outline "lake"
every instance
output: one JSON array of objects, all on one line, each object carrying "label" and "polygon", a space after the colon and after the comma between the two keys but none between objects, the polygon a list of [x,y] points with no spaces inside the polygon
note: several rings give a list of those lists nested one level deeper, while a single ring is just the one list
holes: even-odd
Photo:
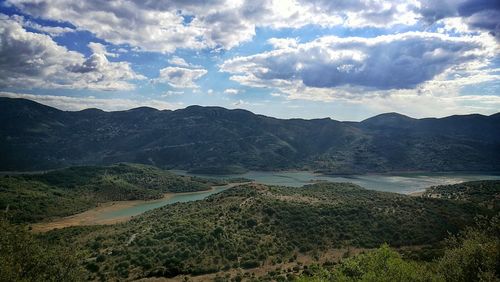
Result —
[{"label": "lake", "polygon": [[438,185],[454,184],[466,181],[483,180],[500,180],[500,174],[484,174],[450,173],[415,173],[393,174],[374,174],[341,176],[333,176],[304,171],[271,172],[259,171],[250,171],[244,174],[232,175],[207,175],[193,174],[180,170],[172,170],[173,173],[210,178],[224,178],[241,177],[250,179],[262,184],[300,187],[318,181],[343,182],[350,182],[361,186],[367,189],[405,194],[422,191],[426,188],[431,186]]},{"label": "lake", "polygon": [[[251,171],[244,174],[232,175],[208,175],[192,174],[179,170],[172,170],[177,174],[212,178],[225,178],[242,177],[250,179],[262,184],[298,187],[313,183],[315,181],[350,182],[357,184],[367,189],[390,192],[405,194],[422,191],[426,188],[434,185],[453,184],[466,181],[481,180],[500,180],[500,175],[490,174],[471,174],[449,173],[420,173],[386,175],[374,174],[347,176],[330,176],[304,171],[274,172]],[[205,191],[193,193],[186,193],[178,194],[166,199],[145,202],[129,207],[104,213],[99,216],[98,220],[107,220],[115,218],[135,216],[147,211],[170,204],[200,200],[229,188],[229,186],[222,186],[209,191]]]},{"label": "lake", "polygon": [[223,191],[233,186],[234,185],[228,185],[224,186],[216,187],[213,189],[208,191],[204,191],[189,193],[183,193],[175,194],[168,198],[143,202],[133,206],[124,208],[119,210],[112,211],[101,214],[98,218],[98,220],[107,220],[115,218],[126,217],[138,215],[147,211],[167,205],[177,203],[194,201],[203,199],[209,196]]}]

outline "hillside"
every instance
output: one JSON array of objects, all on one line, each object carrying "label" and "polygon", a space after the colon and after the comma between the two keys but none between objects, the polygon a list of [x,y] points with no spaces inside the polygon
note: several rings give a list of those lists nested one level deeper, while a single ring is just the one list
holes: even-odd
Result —
[{"label": "hillside", "polygon": [[493,210],[500,210],[500,181],[474,181],[451,185],[443,185],[430,187],[423,193],[422,197],[429,198],[437,198],[477,204]]},{"label": "hillside", "polygon": [[8,210],[8,215],[11,221],[17,223],[32,222],[74,214],[88,209],[104,202],[124,200],[148,200],[161,198],[166,192],[189,192],[207,190],[213,185],[219,185],[225,183],[221,180],[205,180],[200,178],[177,175],[151,166],[132,164],[118,164],[109,166],[72,167],[40,174],[10,175],[0,176],[0,210]]},{"label": "hillside", "polygon": [[228,110],[223,108],[192,106],[176,111],[161,111],[150,108],[139,108],[126,111],[106,112],[96,109],[91,109],[75,112],[62,111],[27,100],[20,99],[0,98],[0,171],[39,170],[77,165],[99,165],[120,162],[133,162],[154,165],[159,167],[216,172],[253,170],[310,169],[333,173],[352,173],[419,170],[426,171],[500,171],[500,115],[483,116],[479,115],[454,116],[443,118],[414,119],[393,113],[381,115],[359,122],[341,122],[329,119],[304,120],[300,119],[283,120],[254,114],[244,110]]},{"label": "hillside", "polygon": [[236,269],[246,269],[265,266],[269,269],[298,266],[299,258],[307,256],[311,262],[321,257],[331,261],[335,252],[344,252],[347,246],[357,249],[374,248],[386,242],[392,246],[428,246],[439,242],[448,236],[449,232],[455,233],[473,222],[474,216],[478,214],[490,215],[496,212],[471,204],[444,200],[415,197],[367,190],[353,184],[339,183],[320,183],[301,188],[275,187],[254,184],[232,188],[201,201],[175,204],[150,211],[123,224],[110,226],[68,228],[45,233],[43,238],[51,243],[78,249],[87,256],[85,265],[90,279],[112,280],[117,279],[130,280],[149,276],[172,277],[182,274],[196,275]]}]

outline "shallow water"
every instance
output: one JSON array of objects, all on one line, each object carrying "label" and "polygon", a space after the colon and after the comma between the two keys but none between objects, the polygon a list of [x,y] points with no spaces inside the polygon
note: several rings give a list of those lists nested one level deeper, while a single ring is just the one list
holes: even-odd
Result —
[{"label": "shallow water", "polygon": [[351,182],[361,186],[367,189],[405,194],[421,191],[428,187],[436,185],[454,184],[466,181],[481,180],[500,180],[500,174],[477,174],[455,173],[416,173],[394,174],[391,175],[379,174],[353,175],[349,176],[333,176],[318,174],[312,172],[304,171],[276,172],[251,171],[244,174],[234,175],[217,175],[219,176],[192,174],[179,170],[172,170],[178,174],[189,175],[212,178],[220,178],[241,177],[251,179],[259,183],[270,185],[280,185],[285,186],[298,187],[310,184],[316,181],[345,182]]},{"label": "shallow water", "polygon": [[184,202],[188,202],[192,201],[201,200],[213,194],[215,194],[225,190],[229,188],[229,186],[221,186],[211,190],[207,191],[190,193],[174,194],[172,197],[158,200],[144,202],[130,207],[125,208],[104,213],[97,218],[101,220],[110,219],[123,217],[134,216],[141,214],[147,211],[167,205],[177,203]]},{"label": "shallow water", "polygon": [[[243,177],[263,184],[299,187],[318,181],[343,182],[351,182],[368,189],[405,194],[421,191],[430,186],[448,184],[453,184],[466,181],[481,180],[500,180],[500,174],[458,174],[460,173],[421,174],[417,173],[396,175],[379,175],[375,174],[346,176],[332,176],[317,174],[305,171],[281,172],[273,172],[251,171],[244,174],[234,175],[218,175],[220,176],[192,174],[178,170],[171,171],[178,174],[206,177],[211,178],[220,178]],[[229,186],[222,186],[210,191],[202,192],[177,194],[169,198],[141,203],[134,206],[108,212],[99,216],[99,219],[110,219],[131,216],[135,216],[150,210],[174,203],[200,200],[229,188]]]}]

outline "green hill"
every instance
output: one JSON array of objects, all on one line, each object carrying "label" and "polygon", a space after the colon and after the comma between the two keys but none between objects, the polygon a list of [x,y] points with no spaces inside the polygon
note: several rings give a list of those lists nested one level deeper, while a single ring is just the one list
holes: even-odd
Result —
[{"label": "green hill", "polygon": [[126,223],[110,226],[68,228],[47,233],[42,237],[50,243],[78,249],[87,256],[85,265],[90,279],[112,280],[117,279],[129,280],[153,276],[172,277],[183,274],[197,275],[207,273],[259,267],[279,267],[291,264],[297,266],[297,257],[307,256],[313,259],[348,246],[358,249],[375,248],[386,242],[392,246],[412,246],[420,248],[441,242],[450,232],[455,233],[472,223],[475,216],[479,214],[490,215],[498,212],[470,203],[428,198],[421,198],[368,190],[352,184],[340,183],[321,183],[298,188],[249,185],[232,188],[201,201],[174,204],[150,211]]},{"label": "green hill", "polygon": [[96,166],[74,167],[38,174],[8,175],[0,176],[0,210],[8,210],[8,214],[12,222],[34,222],[46,219],[74,214],[94,207],[99,203],[122,200],[148,200],[161,198],[166,192],[189,192],[207,190],[213,185],[219,185],[225,182],[213,179],[207,180],[195,177],[181,176],[151,166],[132,164],[119,164],[110,166]]},{"label": "green hill", "polygon": [[433,198],[446,199],[464,202],[474,203],[494,210],[500,210],[500,181],[474,181],[457,184],[436,186],[428,188],[422,196],[426,198]]}]

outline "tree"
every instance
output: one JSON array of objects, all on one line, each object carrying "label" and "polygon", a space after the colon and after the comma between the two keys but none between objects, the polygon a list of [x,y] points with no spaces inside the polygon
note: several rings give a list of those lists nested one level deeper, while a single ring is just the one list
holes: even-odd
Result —
[{"label": "tree", "polygon": [[83,281],[83,273],[74,254],[65,249],[59,248],[49,247],[35,238],[21,226],[12,225],[4,219],[0,217],[0,281]]}]

